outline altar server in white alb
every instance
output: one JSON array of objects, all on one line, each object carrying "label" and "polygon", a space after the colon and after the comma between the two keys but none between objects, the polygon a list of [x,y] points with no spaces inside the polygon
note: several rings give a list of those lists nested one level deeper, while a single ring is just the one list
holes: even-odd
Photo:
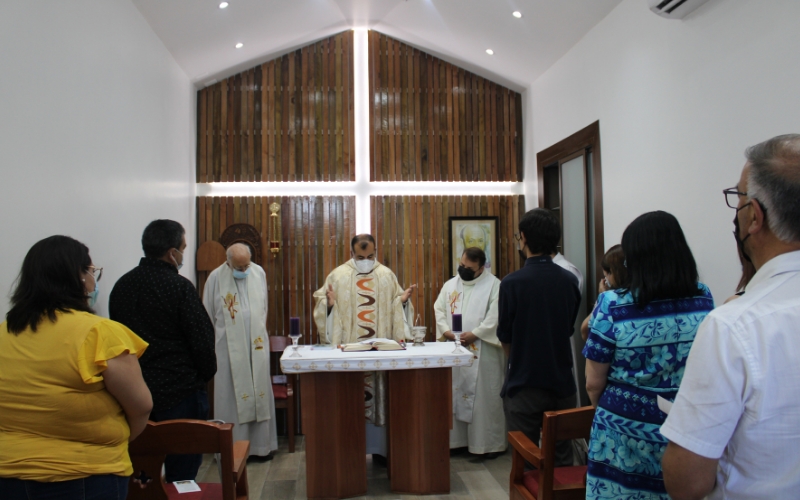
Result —
[{"label": "altar server in white alb", "polygon": [[227,261],[210,274],[204,287],[203,302],[215,327],[217,370],[214,388],[214,418],[235,424],[233,431],[235,440],[250,440],[250,454],[266,458],[278,448],[275,419],[275,409],[270,374],[269,340],[266,328],[267,312],[267,292],[265,271],[251,260],[250,247],[237,242],[227,249]]},{"label": "altar server in white alb", "polygon": [[450,434],[450,448],[468,447],[470,453],[483,455],[492,459],[507,448],[505,417],[500,393],[503,385],[505,361],[501,344],[496,335],[500,280],[485,270],[486,256],[480,248],[470,247],[462,255],[457,276],[445,283],[435,303],[437,340],[442,341],[455,339],[452,332],[452,314],[462,314],[462,327],[461,342],[474,356],[474,362],[470,367],[453,367],[453,427]]}]

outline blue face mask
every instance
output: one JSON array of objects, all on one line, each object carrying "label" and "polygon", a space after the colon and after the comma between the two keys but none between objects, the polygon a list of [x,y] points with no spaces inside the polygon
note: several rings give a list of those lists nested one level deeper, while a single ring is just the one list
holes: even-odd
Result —
[{"label": "blue face mask", "polygon": [[249,267],[247,270],[243,271],[238,270],[234,269],[232,270],[234,279],[245,279],[248,275],[250,271]]},{"label": "blue face mask", "polygon": [[95,287],[93,291],[87,293],[86,295],[88,299],[88,304],[90,308],[94,307],[97,301],[99,292],[99,286],[97,282],[95,282]]}]

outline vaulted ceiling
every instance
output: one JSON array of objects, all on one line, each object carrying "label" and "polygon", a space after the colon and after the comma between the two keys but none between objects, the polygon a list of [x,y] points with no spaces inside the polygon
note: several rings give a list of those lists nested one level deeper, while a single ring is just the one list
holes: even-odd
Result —
[{"label": "vaulted ceiling", "polygon": [[[377,30],[516,90],[523,90],[562,56],[595,25],[619,4],[622,0],[228,0],[228,8],[219,9],[220,0],[132,0],[190,79],[200,87],[335,33],[352,28],[368,28]],[[512,16],[513,11],[520,11],[522,18]],[[486,49],[494,50],[494,55],[487,55]],[[243,48],[235,48],[236,43],[243,43]]]}]

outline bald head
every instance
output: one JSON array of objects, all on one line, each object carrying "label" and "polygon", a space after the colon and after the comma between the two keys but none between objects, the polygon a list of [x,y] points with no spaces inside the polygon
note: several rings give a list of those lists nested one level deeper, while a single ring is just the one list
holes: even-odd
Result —
[{"label": "bald head", "polygon": [[250,265],[251,261],[251,252],[247,245],[240,243],[235,243],[226,249],[227,263],[233,270],[246,271]]}]

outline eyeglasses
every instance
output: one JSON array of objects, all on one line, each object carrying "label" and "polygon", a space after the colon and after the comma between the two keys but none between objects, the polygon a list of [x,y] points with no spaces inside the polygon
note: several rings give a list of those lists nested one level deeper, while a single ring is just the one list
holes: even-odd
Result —
[{"label": "eyeglasses", "polygon": [[727,206],[734,209],[738,209],[739,200],[739,196],[747,196],[747,193],[738,191],[738,187],[734,187],[726,189],[722,191],[725,197],[726,202]]},{"label": "eyeglasses", "polygon": [[518,233],[514,233],[514,237],[516,241],[521,241],[521,235]]},{"label": "eyeglasses", "polygon": [[96,267],[92,265],[90,265],[89,267],[88,265],[87,273],[92,275],[95,281],[95,282],[99,282],[102,276],[103,271],[103,267]]}]

